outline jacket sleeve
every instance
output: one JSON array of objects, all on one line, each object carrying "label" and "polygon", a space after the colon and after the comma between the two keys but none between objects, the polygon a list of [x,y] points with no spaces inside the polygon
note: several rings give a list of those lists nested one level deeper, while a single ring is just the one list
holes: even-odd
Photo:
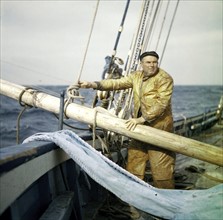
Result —
[{"label": "jacket sleeve", "polygon": [[151,95],[145,94],[142,96],[141,103],[141,108],[142,116],[146,121],[150,121],[154,120],[159,117],[163,115],[166,110],[170,107],[171,102],[171,98],[173,90],[173,79],[170,77],[163,77],[163,78],[159,80],[159,85],[157,86],[157,90],[155,94]]},{"label": "jacket sleeve", "polygon": [[99,82],[95,82],[97,83],[97,89],[103,91],[120,90],[125,89],[132,88],[133,84],[133,80],[131,74],[129,76],[123,77],[119,79],[109,79],[103,80]]}]

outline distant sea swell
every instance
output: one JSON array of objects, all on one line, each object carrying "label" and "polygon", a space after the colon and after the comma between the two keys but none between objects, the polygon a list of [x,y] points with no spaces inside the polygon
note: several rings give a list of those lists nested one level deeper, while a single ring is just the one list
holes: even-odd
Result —
[{"label": "distant sea swell", "polygon": [[[217,107],[221,96],[223,94],[223,90],[222,86],[175,86],[172,100],[173,112],[175,120],[183,117],[188,117],[196,115],[201,114],[208,111],[212,107]],[[20,127],[19,138],[20,136],[20,142],[31,135],[40,132],[49,132],[58,130],[58,120],[55,115],[49,112],[36,108],[32,108],[25,111],[21,118]],[[17,144],[16,143],[16,123],[18,115],[22,108],[17,101],[6,97],[1,95],[0,98],[1,107],[0,110],[0,147],[5,147]],[[81,95],[86,97],[86,102],[90,105],[95,93],[90,90],[81,90]],[[65,86],[44,86],[43,89],[48,90],[55,93],[60,93],[68,87]],[[79,127],[84,129],[88,129],[87,125],[80,124],[80,123],[70,119],[65,121],[68,123],[73,125],[71,126]],[[85,132],[82,130],[78,131],[74,130],[77,132]],[[69,128],[65,126],[64,128]]]}]

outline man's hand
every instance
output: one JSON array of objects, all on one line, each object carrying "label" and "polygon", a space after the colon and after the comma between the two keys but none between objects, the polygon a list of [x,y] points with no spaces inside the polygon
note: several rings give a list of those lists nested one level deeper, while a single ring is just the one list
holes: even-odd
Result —
[{"label": "man's hand", "polygon": [[92,88],[96,89],[97,88],[97,84],[94,82],[89,82],[85,81],[81,82],[79,80],[78,84],[80,88]]},{"label": "man's hand", "polygon": [[146,120],[142,117],[138,118],[134,118],[130,119],[125,122],[126,126],[127,129],[131,131],[133,131],[135,128],[137,124],[143,124],[145,121]]}]

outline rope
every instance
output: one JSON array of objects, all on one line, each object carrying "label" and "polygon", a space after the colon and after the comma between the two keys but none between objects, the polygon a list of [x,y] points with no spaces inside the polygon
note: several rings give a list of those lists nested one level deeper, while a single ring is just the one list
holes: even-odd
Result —
[{"label": "rope", "polygon": [[28,88],[23,89],[21,93],[20,92],[18,100],[20,105],[21,106],[23,107],[26,106],[33,107],[22,102],[22,97],[25,92],[30,89],[33,89],[30,87],[26,87]]},{"label": "rope", "polygon": [[[125,75],[128,75],[129,70],[132,62],[132,60],[133,60],[132,68],[132,69],[136,69],[138,63],[138,59],[140,52],[142,43],[144,39],[145,29],[144,31],[147,18],[148,10],[150,1],[144,1],[140,15],[139,23],[137,27],[137,34],[133,36],[133,37],[127,58],[127,59],[124,70],[125,70]],[[129,114],[129,111],[131,103],[132,96],[131,94],[132,90],[127,89],[129,90],[122,90],[119,95],[119,97],[117,101],[117,105],[114,104],[115,108],[115,115],[124,118],[127,116],[127,111]],[[123,103],[124,104],[124,108],[120,115],[119,113],[122,109]],[[135,51],[135,55],[134,60],[133,59],[133,55],[132,51]],[[125,100],[125,97],[127,93],[128,95],[127,100]],[[109,100],[111,101],[109,102],[114,102],[113,98]],[[137,44],[135,43],[138,42]],[[111,107],[111,103],[110,104]]]},{"label": "rope", "polygon": [[84,56],[80,70],[79,75],[77,81],[78,83],[80,80],[80,78],[82,74],[83,68],[86,58],[87,53],[91,38],[95,22],[97,13],[100,0],[98,0],[96,6],[95,12],[94,14],[92,23],[89,36],[87,44],[85,51]]},{"label": "rope", "polygon": [[[127,14],[130,2],[130,0],[127,0],[125,8],[121,22],[118,32],[115,43],[112,54],[111,59],[108,70],[107,72],[109,73],[111,69],[112,65],[113,61],[114,63],[116,53],[117,51],[118,44],[121,36],[121,34],[123,30],[124,25],[126,16]],[[110,104],[107,104],[111,106],[112,99],[111,98]]]},{"label": "rope", "polygon": [[[137,44],[137,40],[139,37],[140,29],[143,18],[145,5],[146,5],[146,1],[144,1],[140,12],[140,17],[137,27],[136,31],[135,31],[136,33],[133,39],[133,42],[131,55],[129,58],[129,65],[127,71],[128,72],[132,71],[134,64],[137,63],[139,55],[139,53],[137,57],[136,52],[137,54],[137,48],[135,47],[139,46]],[[149,1],[147,1],[147,4],[149,4]],[[134,59],[133,56],[133,52],[134,54]]]},{"label": "rope", "polygon": [[23,109],[22,108],[22,112],[21,110],[17,118],[16,131],[16,143],[19,144],[20,136],[20,120],[22,115],[28,107],[26,104]]},{"label": "rope", "polygon": [[[19,144],[20,136],[20,123],[22,115],[25,111],[26,109],[31,108],[36,105],[34,103],[33,101],[33,106],[27,104],[22,102],[22,97],[26,91],[27,92],[30,89],[34,89],[35,87],[35,89],[52,95],[57,96],[59,95],[57,93],[53,93],[52,91],[37,87],[33,86],[31,87],[27,87],[23,89],[19,95],[18,101],[21,107],[22,105],[23,109],[20,112],[17,118],[16,127],[16,143]],[[30,91],[31,94],[37,93],[39,91],[32,91],[34,90]]]},{"label": "rope", "polygon": [[157,43],[155,48],[155,52],[157,50],[159,43],[160,39],[163,29],[166,18],[167,13],[168,11],[170,0],[168,0],[167,6],[165,12],[162,23],[158,37]]},{"label": "rope", "polygon": [[152,31],[150,39],[151,39],[149,44],[148,42],[147,44],[147,48],[150,48],[150,45],[155,33],[155,29],[158,25],[157,26],[158,18],[160,15],[163,2],[164,1],[161,1],[158,9],[156,19],[155,17],[154,27],[155,27]]},{"label": "rope", "polygon": [[[147,15],[150,1],[144,1],[140,15],[139,23],[137,27],[137,34],[133,36],[127,58],[126,63],[124,69],[124,75],[128,75],[130,68],[132,62],[132,69],[136,68],[138,63],[138,58],[140,53],[140,49],[142,44],[144,31],[146,20]],[[118,100],[116,106],[114,103],[115,109],[115,115],[117,116],[121,110],[124,102],[125,100],[125,105],[124,110],[120,116],[122,118],[126,116],[125,110],[129,108],[126,105],[127,102],[128,104],[131,103],[129,99],[131,97],[131,90],[127,89],[129,90],[123,90],[120,92]],[[128,92],[129,95],[126,102],[125,98],[125,97]],[[135,56],[133,61],[133,55],[132,51],[135,51]],[[112,102],[114,102],[113,98],[109,101]],[[136,44],[137,39],[138,39],[138,43]],[[113,96],[114,98],[114,93]],[[110,104],[111,107],[111,103]]]},{"label": "rope", "polygon": [[[122,33],[125,21],[129,6],[130,2],[130,0],[127,0],[124,12],[122,18],[120,26],[118,30],[118,33],[116,38],[114,47],[112,53],[108,68],[107,69],[108,77],[106,78],[112,78],[113,72],[115,70],[111,71],[112,66],[117,60],[123,64],[122,62],[124,62],[119,58],[115,57],[117,50],[118,44],[120,40],[121,34]],[[107,97],[102,100],[102,107],[106,108],[107,109],[109,105],[110,108],[113,101],[113,98],[112,98],[109,100],[108,100],[110,96],[110,92],[107,92]],[[94,108],[97,102],[98,95],[96,93],[95,98],[93,104],[93,106]],[[114,91],[113,95],[113,97],[115,93]]]},{"label": "rope", "polygon": [[79,88],[78,84],[73,85],[69,86],[67,90],[67,94],[68,98],[66,100],[65,98],[64,111],[64,115],[67,120],[69,118],[66,113],[67,111],[67,109],[68,105],[74,101],[75,98],[77,100],[78,98],[82,105],[84,102],[84,100],[85,98],[81,96],[79,92]]},{"label": "rope", "polygon": [[149,40],[151,36],[152,31],[156,14],[160,1],[159,0],[156,6],[155,13],[153,16],[153,18],[150,17],[152,17],[152,13],[154,9],[155,5],[155,1],[153,1],[152,4],[149,15],[147,23],[145,30],[144,37],[146,40],[143,39],[141,47],[142,48],[141,51],[145,51],[148,44]]},{"label": "rope", "polygon": [[[78,83],[80,80],[83,70],[83,69],[85,62],[89,46],[91,38],[92,35],[95,22],[98,9],[100,0],[98,0],[96,6],[92,22],[90,32],[87,43],[82,62],[79,73],[77,80],[78,81],[74,84],[69,86],[67,90],[68,101],[67,99],[65,104],[65,111],[66,109],[67,107],[69,103],[70,103],[75,99],[80,99],[82,103],[84,98],[85,97],[80,96],[79,91],[79,87]],[[66,115],[66,111],[63,112],[65,112],[65,117],[67,117]]]},{"label": "rope", "polygon": [[74,85],[69,86],[67,90],[67,94],[68,98],[69,101],[75,99],[80,99],[82,102],[84,99],[84,97],[80,96],[79,89],[79,88],[78,84],[74,84]]},{"label": "rope", "polygon": [[19,144],[20,134],[20,120],[22,115],[25,111],[27,108],[31,108],[33,107],[27,104],[22,102],[22,97],[25,92],[30,89],[33,89],[30,87],[26,87],[28,88],[23,89],[21,93],[20,92],[18,100],[20,105],[20,106],[24,107],[23,108],[20,112],[17,118],[16,129],[16,143]]},{"label": "rope", "polygon": [[32,85],[32,86],[28,88],[33,89],[35,89],[41,92],[44,92],[45,93],[59,98],[60,96],[60,94],[59,93],[45,88],[37,86]]},{"label": "rope", "polygon": [[171,22],[167,37],[164,45],[164,48],[161,55],[159,63],[161,64],[165,51],[169,37],[173,24],[177,10],[179,3],[180,0],[177,0],[176,6],[174,12]]},{"label": "rope", "polygon": [[93,147],[95,148],[96,135],[96,131],[97,121],[96,122],[97,112],[98,112],[96,107],[95,109],[94,107],[94,116],[93,129],[92,128],[93,134]]},{"label": "rope", "polygon": [[159,10],[161,6],[160,3],[163,3],[159,0],[156,6],[155,10],[151,23],[150,27],[147,34],[146,35],[147,37],[143,46],[143,51],[145,51],[148,45],[149,39],[152,39],[152,30],[155,28],[153,28],[155,23],[157,20],[157,15]]},{"label": "rope", "polygon": [[[138,60],[143,42],[144,38],[145,30],[145,26],[147,18],[150,2],[151,1],[144,1],[142,7],[142,9],[140,15],[139,23],[137,27],[137,32],[131,43],[131,45],[129,53],[127,58],[128,64],[128,69],[126,72],[125,70],[127,76],[128,73],[130,68],[132,70],[137,70]],[[127,116],[127,112],[129,113],[130,106],[131,104],[132,95],[132,91],[133,90],[129,89],[128,90],[122,91],[121,90],[115,111],[115,115],[119,115],[120,110],[123,109],[121,107],[124,103],[124,108],[122,113],[119,117],[124,118]],[[128,94],[127,98],[125,101],[125,97],[127,93]],[[134,51],[134,57],[133,59],[133,55],[132,51]],[[125,68],[126,69],[127,67],[127,63]]]},{"label": "rope", "polygon": [[93,135],[92,133],[93,138],[93,142],[92,146],[95,148],[96,141],[96,137],[97,137],[101,144],[101,147],[104,154],[106,150],[109,156],[110,154],[110,153],[109,149],[107,145],[99,135],[96,135],[96,131],[97,123],[96,118],[97,120],[97,113],[101,113],[111,116],[116,117],[115,115],[110,112],[106,109],[102,107],[101,107],[98,106],[94,108],[94,118],[92,131]]},{"label": "rope", "polygon": [[139,28],[137,32],[138,32],[137,35],[138,41],[136,45],[134,45],[135,56],[134,57],[132,65],[131,70],[135,70],[137,69],[138,61],[141,49],[142,42],[143,38],[144,31],[146,20],[146,19],[148,12],[149,5],[150,1],[145,1],[144,5],[143,6],[143,11],[142,15],[140,19]]}]

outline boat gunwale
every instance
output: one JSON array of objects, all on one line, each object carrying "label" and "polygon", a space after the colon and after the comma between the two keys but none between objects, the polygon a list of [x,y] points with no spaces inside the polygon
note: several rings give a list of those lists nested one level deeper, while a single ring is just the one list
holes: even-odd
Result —
[{"label": "boat gunwale", "polygon": [[[8,171],[1,174],[0,177],[1,186],[0,203],[1,203],[0,208],[0,215],[26,190],[30,186],[37,180],[45,174],[57,166],[66,161],[70,159],[69,155],[66,154],[63,150],[58,148],[55,144],[51,143],[47,143],[40,146],[43,147],[49,145],[48,151],[19,165]],[[51,146],[51,150],[49,150],[50,148]]]},{"label": "boat gunwale", "polygon": [[[53,150],[55,150],[59,148],[59,147],[52,142],[40,141],[33,141],[33,142],[18,144],[20,145],[15,145],[8,147],[0,148],[0,175],[4,174],[4,173],[9,171],[35,158],[43,155]],[[80,136],[83,140],[88,141],[92,140],[92,135],[89,131],[89,134],[81,135]]]}]

